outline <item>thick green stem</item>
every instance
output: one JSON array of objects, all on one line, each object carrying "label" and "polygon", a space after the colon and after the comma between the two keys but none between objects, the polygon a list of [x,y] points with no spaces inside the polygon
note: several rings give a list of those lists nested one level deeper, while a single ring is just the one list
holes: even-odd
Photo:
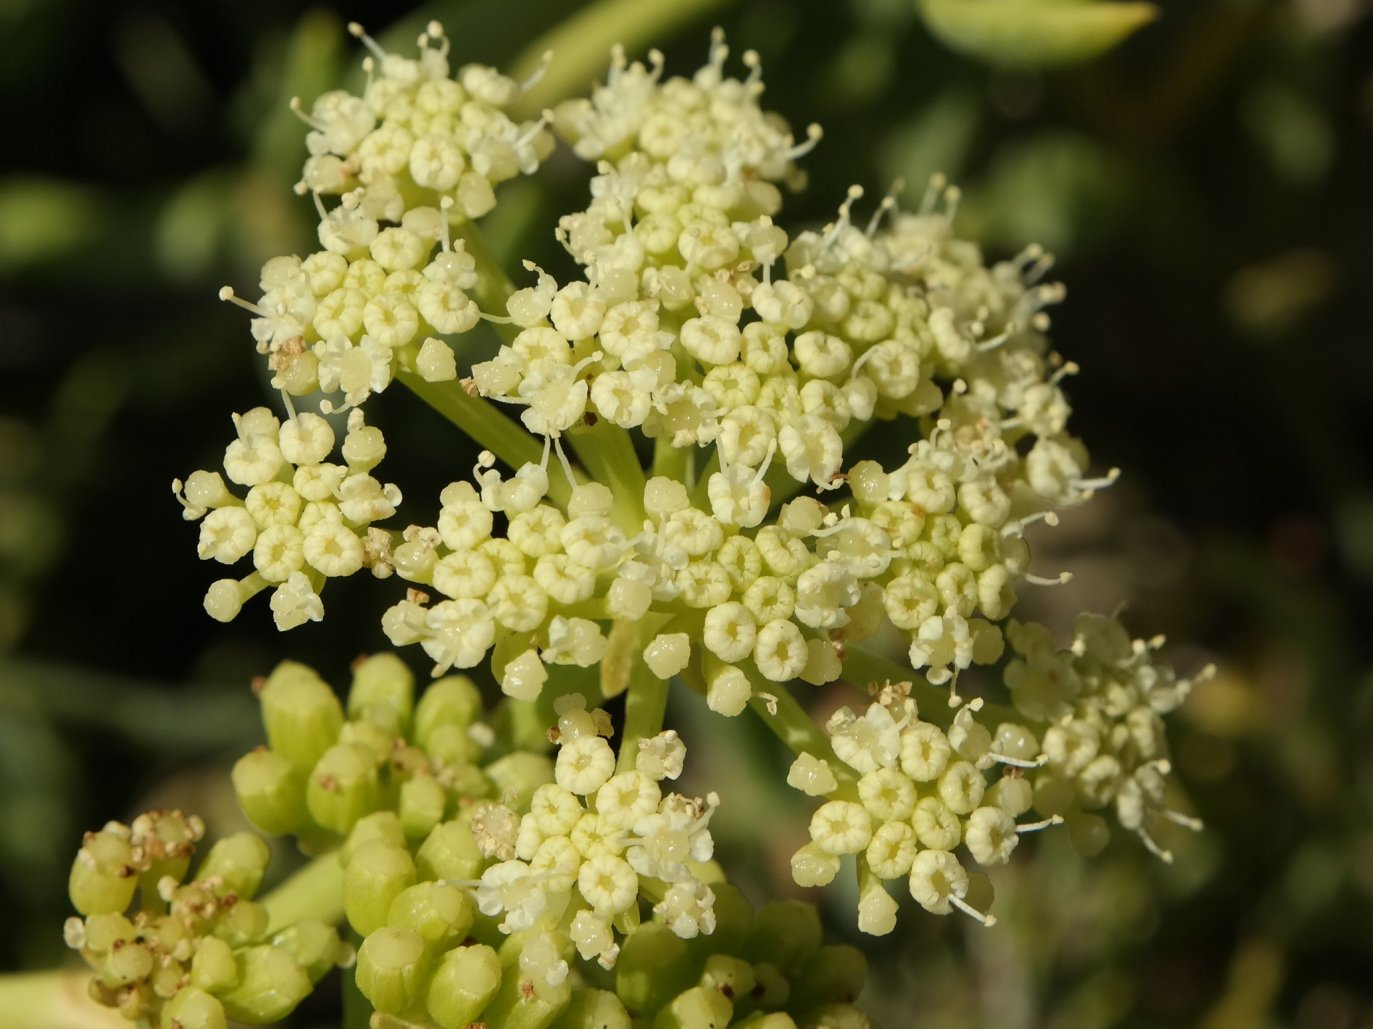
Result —
[{"label": "thick green stem", "polygon": [[[401,370],[396,377],[417,396],[512,468],[531,463],[539,464],[543,457],[543,446],[517,423],[503,415],[490,401],[469,395],[457,382],[430,383],[413,371]],[[565,505],[571,494],[571,488],[561,470],[553,469],[549,475],[549,496],[556,504]]]},{"label": "thick green stem", "polygon": [[749,702],[751,709],[794,755],[809,754],[827,761],[841,785],[853,784],[857,780],[851,769],[837,758],[828,737],[809,714],[783,685],[769,683],[763,691],[755,687],[754,695]]},{"label": "thick green stem", "polygon": [[293,874],[261,899],[269,915],[269,932],[274,932],[305,919],[314,919],[331,924],[338,923],[343,917],[343,872],[338,852],[332,851],[315,858]]},{"label": "thick green stem", "polygon": [[592,480],[610,488],[615,498],[614,514],[617,525],[631,535],[636,535],[641,530],[644,516],[643,499],[645,476],[628,431],[602,419],[589,429],[568,433],[565,437],[583,467]]},{"label": "thick green stem", "polygon": [[0,1010],[4,1016],[4,1025],[10,1029],[129,1029],[130,1023],[122,1018],[114,1009],[103,1007],[90,998],[87,991],[91,976],[87,968],[55,970],[35,973],[0,975]]},{"label": "thick green stem", "polygon": [[[668,682],[660,679],[649,669],[642,657],[637,657],[631,668],[626,697],[624,723],[617,767],[617,771],[630,771],[636,767],[639,740],[651,738],[662,731],[668,691]],[[639,643],[644,641],[641,633]]]},{"label": "thick green stem", "polygon": [[539,83],[517,101],[514,114],[519,117],[533,117],[543,108],[574,95],[581,94],[603,75],[612,45],[621,44],[631,53],[650,43],[662,41],[678,27],[700,17],[715,7],[723,6],[726,0],[600,0],[588,4],[531,44],[514,63],[510,74],[519,82],[531,77],[540,67],[545,53],[553,52],[553,60]]}]

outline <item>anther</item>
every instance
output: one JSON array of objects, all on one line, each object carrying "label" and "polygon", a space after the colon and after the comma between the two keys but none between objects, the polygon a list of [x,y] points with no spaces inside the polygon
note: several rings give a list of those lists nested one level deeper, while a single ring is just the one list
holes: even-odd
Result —
[{"label": "anther", "polygon": [[1049,586],[1064,585],[1070,582],[1073,577],[1072,573],[1068,571],[1060,572],[1057,577],[1044,577],[1028,573],[1024,576],[1024,580],[1029,583],[1036,585]]}]

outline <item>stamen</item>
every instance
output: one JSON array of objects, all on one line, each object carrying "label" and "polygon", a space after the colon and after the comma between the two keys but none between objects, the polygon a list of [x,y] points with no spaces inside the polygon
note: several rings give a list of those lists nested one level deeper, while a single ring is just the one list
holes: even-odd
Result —
[{"label": "stamen", "polygon": [[226,285],[219,290],[218,297],[221,301],[227,301],[259,317],[268,317],[267,312],[263,311],[257,304],[246,301],[238,297],[231,286]]},{"label": "stamen", "polygon": [[544,51],[540,58],[539,65],[529,77],[518,85],[519,93],[526,93],[533,89],[543,78],[551,64],[554,52],[550,49]]},{"label": "stamen", "polygon": [[1013,522],[1008,522],[1002,529],[1002,537],[1009,537],[1023,533],[1024,528],[1041,521],[1051,527],[1056,527],[1059,523],[1059,516],[1054,511],[1043,511],[1033,513]]},{"label": "stamen", "polygon": [[995,925],[997,921],[996,916],[980,912],[967,903],[961,898],[951,894],[948,898],[950,904],[980,923],[984,926],[989,928]]},{"label": "stamen", "polygon": [[290,110],[305,124],[312,129],[319,131],[324,131],[325,127],[324,125],[304,110],[302,101],[299,96],[291,96],[288,106]]},{"label": "stamen", "polygon": [[785,153],[785,158],[789,161],[794,161],[812,151],[823,137],[823,128],[817,123],[811,123],[806,130],[806,140],[799,144],[793,143]]},{"label": "stamen", "polygon": [[357,22],[350,22],[347,27],[350,34],[359,39],[370,52],[380,61],[384,61],[387,55],[375,40],[366,33],[362,25]]},{"label": "stamen", "polygon": [[1081,370],[1079,365],[1076,362],[1068,361],[1052,375],[1048,381],[1050,385],[1057,386],[1065,377],[1079,374]]},{"label": "stamen", "polygon": [[1029,573],[1024,576],[1024,580],[1029,583],[1036,585],[1049,586],[1064,585],[1068,583],[1072,580],[1073,576],[1071,572],[1066,571],[1059,573],[1058,577],[1048,578]]},{"label": "stamen", "polygon": [[1016,825],[1016,830],[1018,834],[1023,834],[1029,832],[1039,831],[1052,826],[1056,826],[1062,824],[1064,820],[1061,815],[1055,814],[1050,817],[1037,822]]},{"label": "stamen", "polygon": [[516,139],[514,146],[518,149],[529,145],[547,125],[553,124],[554,112],[547,108],[542,111],[539,119],[535,122],[521,135]]},{"label": "stamen", "polygon": [[904,180],[898,177],[892,184],[877,208],[872,215],[865,231],[866,236],[870,239],[874,237],[884,216],[897,207],[897,197],[904,189],[905,185]]},{"label": "stamen", "polygon": [[1071,485],[1089,496],[1097,490],[1107,488],[1114,484],[1120,478],[1120,468],[1111,468],[1104,477],[1093,479],[1084,479],[1074,480]]}]

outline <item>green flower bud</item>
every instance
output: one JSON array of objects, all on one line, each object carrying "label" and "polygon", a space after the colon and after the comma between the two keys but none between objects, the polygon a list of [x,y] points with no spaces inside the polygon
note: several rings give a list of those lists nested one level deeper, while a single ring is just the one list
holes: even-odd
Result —
[{"label": "green flower bud", "polygon": [[474,765],[481,756],[482,748],[471,736],[466,726],[453,725],[439,725],[431,731],[422,749],[435,764],[446,767],[458,765]]},{"label": "green flower bud", "polygon": [[186,877],[197,844],[204,834],[204,826],[199,818],[184,816],[179,810],[147,811],[132,822],[133,841],[143,856],[139,885],[146,895],[156,894],[160,881],[167,876],[181,883]]},{"label": "green flower bud", "polygon": [[632,1023],[624,1005],[615,994],[603,990],[581,989],[576,991],[553,1025],[553,1029],[630,1029]]},{"label": "green flower bud", "polygon": [[231,777],[240,807],[251,822],[264,833],[283,835],[294,833],[304,825],[307,815],[305,804],[305,776],[279,754],[263,747],[242,756],[233,767]]},{"label": "green flower bud", "polygon": [[516,810],[527,810],[533,793],[540,786],[554,781],[553,762],[545,755],[522,751],[517,751],[503,757],[484,768],[486,775],[497,788],[497,793],[502,796],[513,795],[514,799],[506,802]]},{"label": "green flower bud", "polygon": [[625,939],[616,965],[616,993],[630,1010],[641,1012],[655,1011],[667,1005],[671,999],[694,982],[696,975],[691,963],[687,958],[687,945],[663,923],[650,922],[642,925]]},{"label": "green flower bud", "polygon": [[443,818],[447,805],[447,792],[431,774],[419,774],[402,783],[399,794],[398,812],[405,836],[411,839],[421,839],[427,836]]},{"label": "green flower bud", "polygon": [[802,1023],[810,1029],[870,1029],[871,1023],[866,1014],[850,1004],[832,1003],[806,1012]]},{"label": "green flower bud", "polygon": [[833,1002],[850,1004],[859,996],[866,982],[867,972],[866,958],[861,951],[850,945],[823,945],[802,960],[793,981],[791,1005],[794,1009],[801,1010]]},{"label": "green flower bud", "polygon": [[83,950],[98,956],[108,951],[118,941],[132,940],[137,931],[130,920],[120,912],[109,912],[89,916],[84,922],[84,940],[81,945]]},{"label": "green flower bud", "polygon": [[482,1013],[482,1021],[491,1026],[499,1026],[503,1029],[547,1029],[561,1013],[571,999],[571,985],[565,978],[555,985],[546,983],[535,984],[521,974],[517,966],[506,970],[500,986],[491,1002]]},{"label": "green flower bud", "polygon": [[239,978],[236,987],[220,995],[227,1017],[239,1021],[258,1024],[277,1021],[289,1014],[311,991],[312,985],[305,971],[295,957],[285,950],[264,944],[246,949],[239,954]]},{"label": "green flower bud", "polygon": [[385,924],[409,929],[418,933],[435,952],[441,952],[465,937],[473,922],[472,902],[464,891],[440,882],[427,881],[417,883],[401,892],[390,905]]},{"label": "green flower bud", "polygon": [[271,940],[271,944],[288,952],[301,964],[312,983],[317,983],[339,960],[341,945],[337,931],[334,926],[314,919],[304,919],[276,933]]},{"label": "green flower bud", "polygon": [[724,954],[714,954],[706,959],[704,970],[698,985],[719,991],[732,1001],[748,995],[755,985],[755,975],[752,965],[745,960]]},{"label": "green flower bud", "polygon": [[813,951],[821,944],[822,931],[818,912],[813,904],[794,900],[769,902],[756,912],[752,929],[742,954],[752,961],[766,961],[784,970],[789,970],[799,959]]},{"label": "green flower bud", "polygon": [[414,675],[401,659],[393,653],[385,652],[367,657],[354,665],[352,683],[348,699],[348,714],[350,718],[370,721],[393,735],[405,735],[408,731],[414,704]]},{"label": "green flower bud", "polygon": [[485,859],[478,848],[468,820],[461,818],[439,824],[423,842],[415,855],[417,868],[422,878],[436,880],[472,880],[479,877],[485,864]]},{"label": "green flower bud", "polygon": [[713,910],[716,918],[716,929],[708,936],[701,936],[696,938],[708,947],[707,953],[737,954],[741,952],[753,922],[754,914],[752,906],[737,888],[728,883],[720,882],[710,885],[714,896]]},{"label": "green flower bud", "polygon": [[398,1015],[417,1001],[425,984],[429,962],[425,942],[416,932],[403,928],[384,926],[368,934],[358,951],[355,973],[358,988],[377,1011]]},{"label": "green flower bud", "polygon": [[783,1012],[756,1012],[733,1024],[740,1029],[797,1029],[796,1023],[791,1016]]},{"label": "green flower bud", "polygon": [[269,915],[264,905],[248,900],[240,900],[223,910],[214,927],[212,934],[235,946],[256,942],[262,938],[268,928]]},{"label": "green flower bud", "polygon": [[481,693],[467,676],[453,675],[434,681],[424,692],[414,713],[413,730],[414,743],[428,751],[431,734],[440,726],[453,726],[465,730],[482,711]]},{"label": "green flower bud", "polygon": [[227,1020],[224,1008],[220,1001],[204,990],[193,986],[181,988],[163,1009],[161,1020],[161,1029],[226,1029]]},{"label": "green flower bud", "polygon": [[387,923],[387,915],[393,901],[405,890],[416,882],[416,867],[408,851],[382,840],[372,840],[355,848],[344,873],[344,905],[349,924],[361,935],[369,934]]},{"label": "green flower bud", "polygon": [[118,941],[105,954],[98,967],[101,979],[110,986],[119,987],[143,980],[152,973],[154,965],[154,958],[149,948],[142,944],[129,941]]},{"label": "green flower bud", "polygon": [[380,807],[382,796],[375,754],[365,746],[354,743],[341,743],[328,748],[309,774],[306,791],[306,803],[311,816],[321,827],[345,835],[357,820]]},{"label": "green flower bud", "polygon": [[259,691],[264,726],[270,748],[302,772],[309,772],[337,739],[344,720],[341,706],[332,689],[311,669],[299,663],[287,661],[278,665]]},{"label": "green flower bud", "polygon": [[733,1004],[727,997],[713,989],[697,986],[682,992],[664,1010],[660,1011],[652,1023],[653,1029],[724,1029],[729,1025],[733,1015]]},{"label": "green flower bud", "polygon": [[428,985],[425,1001],[429,1016],[444,1029],[463,1029],[478,1019],[499,988],[502,976],[500,958],[490,946],[478,945],[458,947],[447,952],[435,971]]},{"label": "green flower bud", "polygon": [[340,850],[341,864],[346,868],[354,851],[363,844],[373,840],[382,840],[398,847],[403,847],[406,841],[399,818],[394,811],[382,810],[362,817],[354,825]]},{"label": "green flower bud", "polygon": [[228,990],[236,984],[239,974],[239,966],[231,947],[223,940],[213,936],[199,939],[191,965],[191,980],[194,985],[207,992],[218,994]]},{"label": "green flower bud", "polygon": [[393,748],[399,739],[398,735],[370,721],[351,721],[344,724],[339,736],[338,742],[355,744],[365,748],[373,754],[376,762],[380,764],[389,760],[392,755]]},{"label": "green flower bud", "polygon": [[138,876],[132,864],[132,849],[127,836],[109,828],[87,834],[73,864],[69,877],[68,892],[73,906],[83,915],[122,912],[131,905],[138,882]]},{"label": "green flower bud", "polygon": [[211,849],[197,870],[197,879],[204,879],[217,876],[222,878],[228,889],[244,899],[252,898],[260,887],[270,856],[268,845],[261,837],[249,832],[239,832],[218,841]]},{"label": "green flower bud", "polygon": [[1065,817],[1069,838],[1074,850],[1082,857],[1091,858],[1098,856],[1105,848],[1110,838],[1110,829],[1108,823],[1101,816],[1077,810],[1070,810]]},{"label": "green flower bud", "polygon": [[769,962],[757,962],[752,965],[755,978],[755,985],[752,999],[757,1006],[764,1009],[776,1009],[786,1007],[789,1003],[791,992],[791,984],[782,971]]}]

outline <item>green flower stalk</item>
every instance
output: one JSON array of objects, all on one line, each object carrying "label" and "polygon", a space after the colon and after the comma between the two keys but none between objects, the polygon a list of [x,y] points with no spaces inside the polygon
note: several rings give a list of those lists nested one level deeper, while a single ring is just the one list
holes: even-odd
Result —
[{"label": "green flower stalk", "polygon": [[[222,465],[173,484],[205,559],[253,568],[210,585],[206,611],[226,622],[264,590],[279,630],[322,618],[325,581],[368,569],[391,593],[379,627],[394,648],[422,650],[434,679],[423,687],[395,652],[358,659],[343,697],[311,669],[286,661],[256,685],[267,743],[236,763],[231,777],[243,811],[262,832],[294,836],[315,861],[260,905],[266,844],[246,833],[218,842],[187,880],[201,824],[167,813],[89,834],[73,867],[68,941],[95,969],[94,995],[132,1020],[180,1028],[283,1018],[343,954],[334,927],[345,922],[358,943],[351,974],[377,1029],[864,1026],[862,952],[825,943],[815,906],[795,900],[750,907],[718,864],[710,821],[729,792],[677,793],[688,746],[664,721],[672,689],[696,692],[719,717],[759,717],[795,755],[785,781],[817,802],[791,873],[806,888],[856,876],[858,929],[875,936],[894,931],[902,892],[927,912],[995,924],[986,870],[1008,862],[1025,836],[1063,824],[1084,852],[1105,845],[1104,810],[1162,857],[1161,823],[1200,827],[1167,797],[1168,753],[1161,719],[1191,688],[1113,619],[1083,615],[1068,647],[1014,616],[1020,593],[1068,581],[1034,571],[1026,532],[1111,485],[1072,433],[1065,384],[1078,368],[1052,350],[1048,309],[1064,295],[1039,247],[993,264],[953,229],[959,192],[938,178],[912,211],[890,194],[859,219],[863,190],[851,188],[830,225],[793,232],[778,223],[820,127],[798,134],[763,105],[760,60],[746,51],[736,78],[721,33],[691,78],[667,78],[659,53],[637,63],[615,48],[606,82],[527,121],[515,116],[529,87],[482,65],[450,66],[451,41],[431,23],[413,55],[390,54],[352,25],[369,54],[363,95],[334,91],[296,108],[310,129],[300,184],[319,214],[318,251],[267,262],[256,302],[239,299],[284,405],[238,413]],[[473,468],[443,488],[433,524],[406,524],[401,490],[374,477],[388,444],[362,409],[396,379],[483,447]],[[538,171],[559,138],[595,168],[588,202],[551,230],[570,258],[564,270],[497,268],[476,222],[496,204],[499,183]],[[856,698],[817,725],[803,697],[808,687],[836,685]],[[909,444],[897,460],[875,461],[864,437],[877,426]],[[472,343],[482,320],[499,327],[497,349]],[[968,679],[1003,702],[964,699]],[[622,721],[598,705],[624,694]],[[466,672],[492,683],[493,704]]]}]

